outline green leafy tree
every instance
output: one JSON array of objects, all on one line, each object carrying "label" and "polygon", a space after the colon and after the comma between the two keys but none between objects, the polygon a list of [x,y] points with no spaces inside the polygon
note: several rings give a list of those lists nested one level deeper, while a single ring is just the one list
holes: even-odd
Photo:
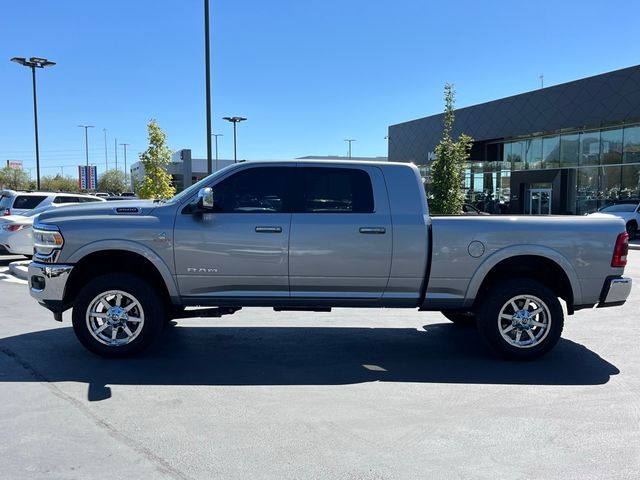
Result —
[{"label": "green leafy tree", "polygon": [[98,178],[98,186],[97,190],[103,192],[108,192],[118,194],[129,190],[129,187],[126,182],[125,173],[120,170],[114,169],[110,169],[101,174]]},{"label": "green leafy tree", "polygon": [[149,146],[146,151],[139,155],[144,168],[145,175],[137,186],[136,194],[141,198],[154,199],[166,199],[172,197],[175,193],[175,188],[171,183],[172,177],[166,170],[166,166],[170,163],[171,157],[171,152],[166,145],[166,135],[157,124],[153,118],[148,124],[148,130]]},{"label": "green leafy tree", "polygon": [[47,191],[62,192],[76,193],[80,191],[77,178],[74,178],[70,176],[64,176],[57,174],[54,176],[45,176],[41,178],[41,190]]},{"label": "green leafy tree", "polygon": [[21,189],[29,189],[30,178],[28,172],[22,169],[13,168],[6,166],[0,170],[0,185],[4,188],[12,189],[16,190]]},{"label": "green leafy tree", "polygon": [[430,211],[437,214],[461,214],[464,197],[462,189],[464,164],[468,159],[473,139],[465,134],[461,134],[456,142],[452,137],[452,133],[455,117],[454,113],[455,93],[452,84],[446,83],[445,88],[445,95],[444,128],[442,138],[435,149],[435,158],[431,167],[431,174],[432,178],[431,187]]}]

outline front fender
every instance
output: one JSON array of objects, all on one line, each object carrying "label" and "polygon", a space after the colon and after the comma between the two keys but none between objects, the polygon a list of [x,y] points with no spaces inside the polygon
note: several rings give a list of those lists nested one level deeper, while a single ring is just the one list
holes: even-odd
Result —
[{"label": "front fender", "polygon": [[537,256],[546,258],[553,261],[562,268],[570,283],[574,300],[574,305],[580,305],[582,302],[582,292],[579,280],[576,271],[569,261],[559,252],[551,248],[538,245],[525,245],[510,246],[499,250],[488,256],[475,272],[468,286],[465,297],[465,307],[471,307],[478,293],[482,283],[492,269],[501,262],[510,258],[521,256]]},{"label": "front fender", "polygon": [[66,259],[64,263],[76,264],[83,258],[90,254],[107,250],[120,250],[138,254],[152,263],[160,274],[165,284],[170,297],[174,300],[180,298],[175,280],[171,270],[164,260],[151,249],[142,243],[119,239],[109,239],[92,242],[83,246],[77,250]]}]

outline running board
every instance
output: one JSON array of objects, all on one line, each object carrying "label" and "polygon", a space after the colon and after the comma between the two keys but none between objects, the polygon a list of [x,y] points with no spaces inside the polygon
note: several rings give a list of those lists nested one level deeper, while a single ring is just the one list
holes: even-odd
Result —
[{"label": "running board", "polygon": [[308,312],[331,312],[331,307],[273,307],[273,310],[277,312],[297,311]]},{"label": "running board", "polygon": [[188,318],[204,318],[221,317],[225,315],[231,315],[242,309],[239,307],[215,307],[213,308],[208,308],[189,310],[185,310],[181,312],[175,314],[173,318],[179,319]]}]

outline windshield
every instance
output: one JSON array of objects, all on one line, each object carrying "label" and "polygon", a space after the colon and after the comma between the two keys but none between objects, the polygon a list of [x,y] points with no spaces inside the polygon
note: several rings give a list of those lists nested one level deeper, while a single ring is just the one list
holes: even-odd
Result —
[{"label": "windshield", "polygon": [[637,206],[637,204],[617,204],[615,205],[610,205],[601,209],[600,212],[634,212]]},{"label": "windshield", "polygon": [[205,187],[210,184],[212,180],[225,173],[230,168],[234,167],[234,164],[231,164],[208,176],[186,189],[176,195],[167,201],[168,204],[178,203],[191,196],[196,194],[200,189]]}]

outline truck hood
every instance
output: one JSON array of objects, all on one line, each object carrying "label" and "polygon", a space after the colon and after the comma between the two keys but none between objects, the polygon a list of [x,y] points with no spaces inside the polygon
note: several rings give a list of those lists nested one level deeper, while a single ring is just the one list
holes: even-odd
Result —
[{"label": "truck hood", "polygon": [[150,200],[133,200],[129,201],[95,202],[66,206],[44,212],[39,215],[37,223],[56,223],[57,221],[78,219],[101,216],[145,216],[149,214],[161,204]]}]

